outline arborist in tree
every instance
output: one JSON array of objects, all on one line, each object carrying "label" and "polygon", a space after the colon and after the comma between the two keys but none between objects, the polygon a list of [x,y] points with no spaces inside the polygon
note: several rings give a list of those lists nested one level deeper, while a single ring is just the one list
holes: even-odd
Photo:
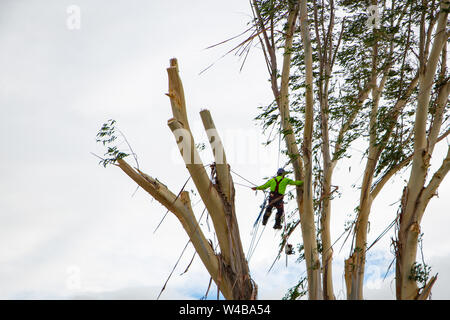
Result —
[{"label": "arborist in tree", "polygon": [[267,206],[262,222],[265,226],[271,214],[273,207],[277,207],[277,213],[275,218],[275,222],[274,229],[282,229],[281,220],[284,213],[284,204],[283,200],[284,194],[286,190],[287,185],[295,185],[299,186],[303,185],[303,181],[299,180],[295,181],[285,177],[286,172],[283,168],[279,168],[277,172],[277,176],[269,180],[264,184],[260,186],[251,188],[254,190],[263,190],[269,187],[271,191],[269,198],[269,203]]}]

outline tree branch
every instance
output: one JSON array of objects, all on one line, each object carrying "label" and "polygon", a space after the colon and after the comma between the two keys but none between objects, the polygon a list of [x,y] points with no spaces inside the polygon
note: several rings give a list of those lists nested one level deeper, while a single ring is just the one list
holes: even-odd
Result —
[{"label": "tree branch", "polygon": [[275,96],[278,97],[279,91],[277,80],[277,63],[275,51],[275,47],[272,47],[265,27],[265,23],[262,17],[256,0],[253,0],[253,6],[252,6],[254,14],[259,24],[263,34],[264,41],[263,45],[265,44],[266,49],[270,58],[269,60],[270,64],[270,72],[272,87]]},{"label": "tree branch", "polygon": [[398,172],[403,168],[407,166],[411,161],[412,159],[412,155],[410,155],[401,162],[390,169],[378,180],[372,188],[371,195],[372,199],[375,199],[386,183]]},{"label": "tree branch", "polygon": [[359,92],[357,103],[355,107],[345,123],[341,127],[338,135],[333,153],[332,162],[334,166],[338,159],[338,154],[341,150],[342,146],[342,142],[344,138],[345,133],[349,130],[357,115],[359,113],[364,102],[368,97],[371,90],[370,83],[367,83],[364,89]]},{"label": "tree branch", "polygon": [[210,143],[214,155],[216,166],[218,180],[218,184],[222,192],[230,203],[233,199],[232,198],[232,193],[233,187],[228,164],[227,162],[223,144],[214,123],[209,110],[202,110],[200,113],[202,121]]},{"label": "tree branch", "polygon": [[173,58],[174,59],[170,59],[170,67],[166,69],[168,74],[169,80],[169,91],[166,95],[170,97],[171,107],[172,105],[172,111],[174,118],[181,122],[184,128],[190,131],[189,124],[187,116],[185,99],[183,86],[179,73],[178,64],[177,59]]},{"label": "tree branch", "polygon": [[[173,108],[175,117],[168,120],[168,125],[174,135],[184,161],[189,172],[202,200],[211,216],[216,232],[223,257],[225,262],[229,265],[233,264],[232,257],[232,250],[229,232],[226,221],[224,204],[216,189],[212,185],[196,148],[194,139],[188,125],[184,125],[183,121],[187,121],[186,110],[182,108]],[[169,78],[169,95],[172,106],[185,106],[184,95],[181,91],[182,87],[181,80],[178,73],[177,63],[176,59],[171,59],[171,65],[167,70]]]},{"label": "tree branch", "polygon": [[429,131],[428,140],[428,151],[431,155],[433,153],[434,147],[437,141],[438,135],[440,131],[442,123],[445,107],[448,107],[448,99],[450,92],[450,82],[446,81],[448,82],[441,86],[436,100],[436,108],[432,123],[431,122],[431,127]]},{"label": "tree branch", "polygon": [[[134,170],[124,159],[117,159],[119,168],[139,185],[143,189],[147,192],[156,200],[164,206],[176,216],[185,230],[201,259],[214,281],[220,286],[219,271],[219,263],[213,249],[199,227],[191,207],[188,192],[183,192],[179,198],[165,186],[156,180],[142,172]],[[226,287],[225,292],[226,295]]]},{"label": "tree branch", "polygon": [[[421,195],[421,204],[424,210],[428,203],[432,197],[450,169],[450,145],[449,145],[447,154],[440,167],[435,173],[430,181],[428,185],[423,191]],[[419,214],[418,221],[420,221],[425,211],[420,209]]]}]

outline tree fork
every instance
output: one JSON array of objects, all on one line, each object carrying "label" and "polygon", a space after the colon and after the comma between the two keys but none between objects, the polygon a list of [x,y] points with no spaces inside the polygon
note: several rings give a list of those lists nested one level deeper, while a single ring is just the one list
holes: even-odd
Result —
[{"label": "tree fork", "polygon": [[124,159],[118,159],[118,165],[122,171],[128,175],[133,180],[143,189],[175,215],[181,223],[200,258],[210,275],[225,297],[228,298],[232,296],[232,289],[227,281],[221,281],[220,266],[220,262],[213,249],[200,228],[191,207],[189,196],[188,192],[182,192],[178,197],[158,181],[138,170],[133,169]]},{"label": "tree fork", "polygon": [[252,286],[247,263],[244,253],[241,240],[238,234],[240,234],[236,217],[234,198],[235,191],[230,171],[230,167],[226,160],[226,157],[223,145],[209,110],[202,110],[200,113],[205,130],[208,136],[215,160],[215,164],[217,179],[217,185],[213,185],[217,188],[224,204],[226,221],[229,232],[229,240],[234,251],[232,252],[233,256],[231,267],[236,275],[242,275],[242,277],[235,279],[241,283],[236,287],[243,288],[251,288]]},{"label": "tree fork", "polygon": [[210,139],[216,161],[215,165],[217,174],[215,181],[211,181],[199,156],[189,125],[183,86],[179,75],[177,59],[171,59],[169,68],[167,70],[169,81],[169,96],[174,117],[168,120],[168,125],[174,135],[186,166],[203,202],[211,217],[220,247],[220,253],[216,253],[203,233],[193,212],[188,192],[183,191],[177,196],[163,184],[138,169],[134,169],[122,158],[116,158],[117,166],[143,189],[175,215],[182,225],[206,269],[226,299],[257,299],[257,286],[251,278],[248,266],[242,246],[236,216],[234,198],[235,190],[221,141],[209,111],[203,109],[201,116]]},{"label": "tree fork", "polygon": [[183,86],[179,76],[178,63],[176,59],[170,59],[170,66],[167,70],[169,81],[169,96],[174,117],[168,120],[168,125],[174,135],[187,168],[212,219],[221,251],[219,259],[223,264],[221,268],[223,280],[231,291],[226,299],[251,299],[256,298],[256,287],[250,276],[248,266],[242,246],[235,210],[234,197],[234,188],[222,143],[216,129],[209,111],[203,109],[201,116],[211,144],[216,162],[215,164],[217,185],[210,180],[196,148],[194,139],[190,130],[187,117]]}]

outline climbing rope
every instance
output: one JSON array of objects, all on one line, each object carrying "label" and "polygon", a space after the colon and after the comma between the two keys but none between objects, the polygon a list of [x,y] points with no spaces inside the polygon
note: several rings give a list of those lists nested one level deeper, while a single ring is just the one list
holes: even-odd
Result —
[{"label": "climbing rope", "polygon": [[[265,225],[261,232],[259,232],[259,227],[262,216],[265,208],[272,203],[267,203],[269,199],[269,194],[266,194],[266,191],[264,191],[265,195],[264,200],[260,207],[261,209],[253,226],[251,233],[252,238],[247,252],[247,261],[249,262],[255,251],[260,241],[265,230]],[[287,256],[293,253],[292,245],[287,242],[290,234],[287,231],[287,225],[285,216],[284,212],[282,218],[284,223],[283,238],[284,245],[286,256],[286,265],[287,267],[288,258]],[[241,175],[234,170],[230,169],[230,171],[240,178],[256,187],[256,184]],[[250,186],[234,182],[234,184],[246,187],[251,188]],[[280,254],[283,249],[283,247],[280,251]],[[280,148],[280,142],[279,145]],[[271,201],[274,202],[274,200]]]},{"label": "climbing rope", "polygon": [[[269,195],[265,194],[264,200],[262,205],[260,206],[261,210],[255,222],[251,233],[252,237],[250,245],[247,254],[247,261],[249,262],[257,247],[265,229],[265,225],[258,238],[259,223],[265,208],[267,207],[267,203],[269,199]],[[286,256],[286,265],[287,267],[288,255],[293,253],[292,249],[292,245],[288,244],[287,242],[289,235],[287,231],[287,226],[286,221],[285,214],[284,212],[282,217],[281,217],[284,221],[283,241],[286,248],[290,248],[289,250],[285,250]],[[281,148],[282,119],[280,119],[280,123],[278,133],[279,134],[278,141],[278,152],[277,167],[280,168]],[[258,186],[257,185],[236,172],[230,168],[230,171],[245,181],[249,183],[254,186]],[[235,183],[235,184],[246,187],[251,188],[251,187],[239,183]],[[283,167],[283,170],[291,161],[290,159]]]},{"label": "climbing rope", "polygon": [[230,167],[230,171],[242,179],[251,184],[254,186],[256,186],[258,185],[250,181],[241,175],[236,172],[232,169]]},{"label": "climbing rope", "polygon": [[[250,261],[250,260],[256,250],[257,247],[264,231],[266,226],[264,226],[260,234],[259,235],[258,239],[253,247],[254,248],[250,247],[250,249],[253,249],[248,253],[247,260],[249,263]],[[252,242],[254,242],[255,237],[256,239],[257,232],[255,232],[253,237]],[[259,223],[258,226],[259,228]]]},{"label": "climbing rope", "polygon": [[[185,252],[191,240],[189,239],[186,243],[183,249],[170,273],[156,299],[157,300],[159,300],[160,297],[164,290],[165,290],[168,283],[171,277],[179,263]],[[203,210],[201,215],[197,222],[196,227],[195,225],[194,233],[196,232],[199,227],[200,224],[203,216],[206,210],[206,206]],[[183,271],[184,274],[187,270],[184,273]]]},{"label": "climbing rope", "polygon": [[253,229],[251,233],[252,237],[252,238],[247,254],[247,261],[250,261],[251,258],[256,249],[257,246],[260,240],[265,229],[265,225],[264,227],[258,238],[255,245],[255,240],[257,236],[259,228],[261,217],[266,207],[266,204],[270,196],[266,195],[265,196],[263,203],[260,207],[261,209],[259,214],[253,226]]}]

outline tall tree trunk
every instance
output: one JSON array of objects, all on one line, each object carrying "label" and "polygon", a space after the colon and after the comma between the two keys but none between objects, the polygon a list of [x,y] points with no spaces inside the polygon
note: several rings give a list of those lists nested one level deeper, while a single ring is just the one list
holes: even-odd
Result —
[{"label": "tall tree trunk", "polygon": [[210,180],[196,148],[195,142],[189,127],[183,88],[178,69],[177,59],[171,59],[170,66],[167,70],[169,79],[169,94],[172,108],[173,118],[169,119],[168,124],[174,135],[187,168],[203,202],[211,217],[217,237],[221,253],[216,254],[211,245],[206,239],[193,213],[188,192],[182,192],[177,196],[168,190],[166,186],[137,169],[133,169],[122,159],[118,159],[118,166],[140,186],[175,215],[179,219],[207,270],[221,292],[226,299],[255,299],[257,294],[257,287],[251,278],[240,237],[235,208],[234,198],[235,190],[221,140],[218,134],[211,116],[208,110],[202,110],[200,114],[214,154],[215,162],[212,166],[214,174],[213,181]]},{"label": "tall tree trunk", "polygon": [[300,19],[304,25],[305,34],[308,38],[306,41],[309,47],[309,69],[308,80],[311,84],[307,94],[308,98],[308,120],[306,120],[308,129],[306,136],[309,141],[309,147],[304,145],[303,151],[308,150],[308,155],[302,159],[297,143],[290,119],[289,100],[289,88],[293,38],[299,11],[301,10],[301,6],[305,6],[304,11],[306,14],[306,2],[300,0],[289,3],[289,11],[287,19],[287,25],[283,57],[283,63],[281,73],[281,86],[278,85],[278,76],[277,63],[274,44],[270,37],[264,24],[264,21],[260,14],[257,2],[253,0],[253,6],[263,38],[261,41],[269,68],[271,79],[272,90],[280,113],[282,130],[287,149],[288,155],[293,166],[295,179],[304,181],[304,186],[309,185],[305,196],[304,187],[296,187],[296,198],[300,216],[300,222],[302,230],[302,236],[305,253],[305,261],[307,270],[308,288],[308,299],[315,300],[322,298],[320,270],[320,261],[318,257],[316,230],[314,222],[314,214],[312,206],[312,198],[311,185],[312,181],[311,168],[311,161],[308,165],[308,177],[306,177],[303,162],[306,159],[311,160],[311,141],[313,116],[312,109],[312,65],[311,46],[309,38],[307,22],[305,19]]},{"label": "tall tree trunk", "polygon": [[[430,291],[430,285],[426,286],[427,290],[420,292],[416,281],[413,276],[412,272],[416,259],[418,239],[420,233],[420,224],[427,204],[450,167],[450,149],[440,168],[434,175],[426,188],[425,183],[431,157],[430,148],[436,142],[428,140],[426,130],[431,91],[438,64],[439,57],[449,36],[445,29],[448,22],[449,1],[443,0],[440,4],[439,16],[433,44],[429,57],[421,51],[421,55],[423,59],[419,77],[419,92],[414,129],[414,151],[411,171],[408,183],[404,190],[401,207],[400,220],[400,225],[397,237],[396,270],[396,289],[397,299],[410,299],[425,298]],[[441,87],[441,101],[448,102],[448,83]],[[435,279],[433,276],[429,284],[434,283]],[[425,32],[421,31],[422,37]]]},{"label": "tall tree trunk", "polygon": [[322,247],[323,289],[323,298],[326,300],[333,300],[335,299],[333,287],[332,266],[333,251],[332,247],[330,222],[331,214],[331,180],[333,172],[333,168],[328,166],[324,168],[323,174],[324,174],[322,185],[322,209],[320,221],[321,221],[321,233]]},{"label": "tall tree trunk", "polygon": [[[369,132],[370,139],[369,144],[369,151],[364,173],[363,181],[361,187],[360,200],[358,210],[358,214],[355,226],[355,247],[353,253],[345,262],[345,276],[348,299],[363,299],[363,285],[365,264],[367,245],[367,235],[369,218],[373,201],[387,182],[396,173],[410,163],[412,156],[407,158],[392,168],[375,184],[373,184],[373,179],[376,167],[384,147],[383,143],[376,145],[376,129],[377,125],[376,120],[379,101],[383,89],[389,72],[389,66],[385,71],[379,86],[374,80],[370,85],[372,93],[373,101],[371,113],[370,117]],[[387,141],[392,133],[396,121],[406,104],[407,100],[414,91],[418,83],[418,77],[414,77],[406,88],[405,93],[395,104],[390,112],[390,117],[393,121],[385,134],[380,140]],[[360,95],[359,104],[361,105],[366,98],[369,91],[363,91]]]},{"label": "tall tree trunk", "polygon": [[[320,125],[322,142],[321,146],[322,156],[323,175],[321,183],[321,197],[319,201],[321,206],[320,219],[320,234],[322,246],[322,270],[323,300],[334,300],[333,279],[332,265],[333,253],[331,237],[331,228],[330,224],[331,218],[331,197],[332,177],[336,161],[332,161],[330,149],[329,126],[329,87],[334,58],[333,53],[333,43],[334,17],[335,19],[334,0],[329,0],[329,24],[326,33],[323,25],[324,21],[319,21],[318,6],[316,1],[314,1],[314,27],[316,38],[319,63],[318,94],[318,98],[320,106]],[[321,17],[323,18],[326,7],[321,7]],[[338,51],[340,40],[339,40],[335,50],[335,55]],[[318,27],[322,24],[322,28]],[[322,30],[322,35],[319,31]]]},{"label": "tall tree trunk", "polygon": [[312,185],[312,139],[314,115],[313,79],[312,50],[309,26],[307,14],[307,0],[302,0],[300,6],[300,28],[303,46],[304,46],[306,72],[305,77],[306,92],[305,121],[303,136],[303,143],[302,150],[304,166],[303,210],[301,212],[301,225],[304,241],[305,259],[307,263],[309,298],[313,300],[322,299],[321,276],[321,270],[318,250],[317,245],[316,231],[314,219],[314,215]]},{"label": "tall tree trunk", "polygon": [[[373,29],[375,39],[372,48],[372,66],[370,86],[372,94],[372,107],[370,112],[369,129],[369,149],[361,190],[358,214],[355,226],[355,246],[352,255],[345,262],[345,268],[347,285],[347,298],[351,300],[359,300],[363,299],[363,287],[367,242],[367,234],[369,218],[372,203],[371,188],[374,174],[380,150],[376,145],[377,135],[377,117],[380,98],[386,79],[385,75],[380,84],[377,83],[378,69],[378,49],[377,30]],[[372,5],[377,5],[377,0],[372,0]]]}]

